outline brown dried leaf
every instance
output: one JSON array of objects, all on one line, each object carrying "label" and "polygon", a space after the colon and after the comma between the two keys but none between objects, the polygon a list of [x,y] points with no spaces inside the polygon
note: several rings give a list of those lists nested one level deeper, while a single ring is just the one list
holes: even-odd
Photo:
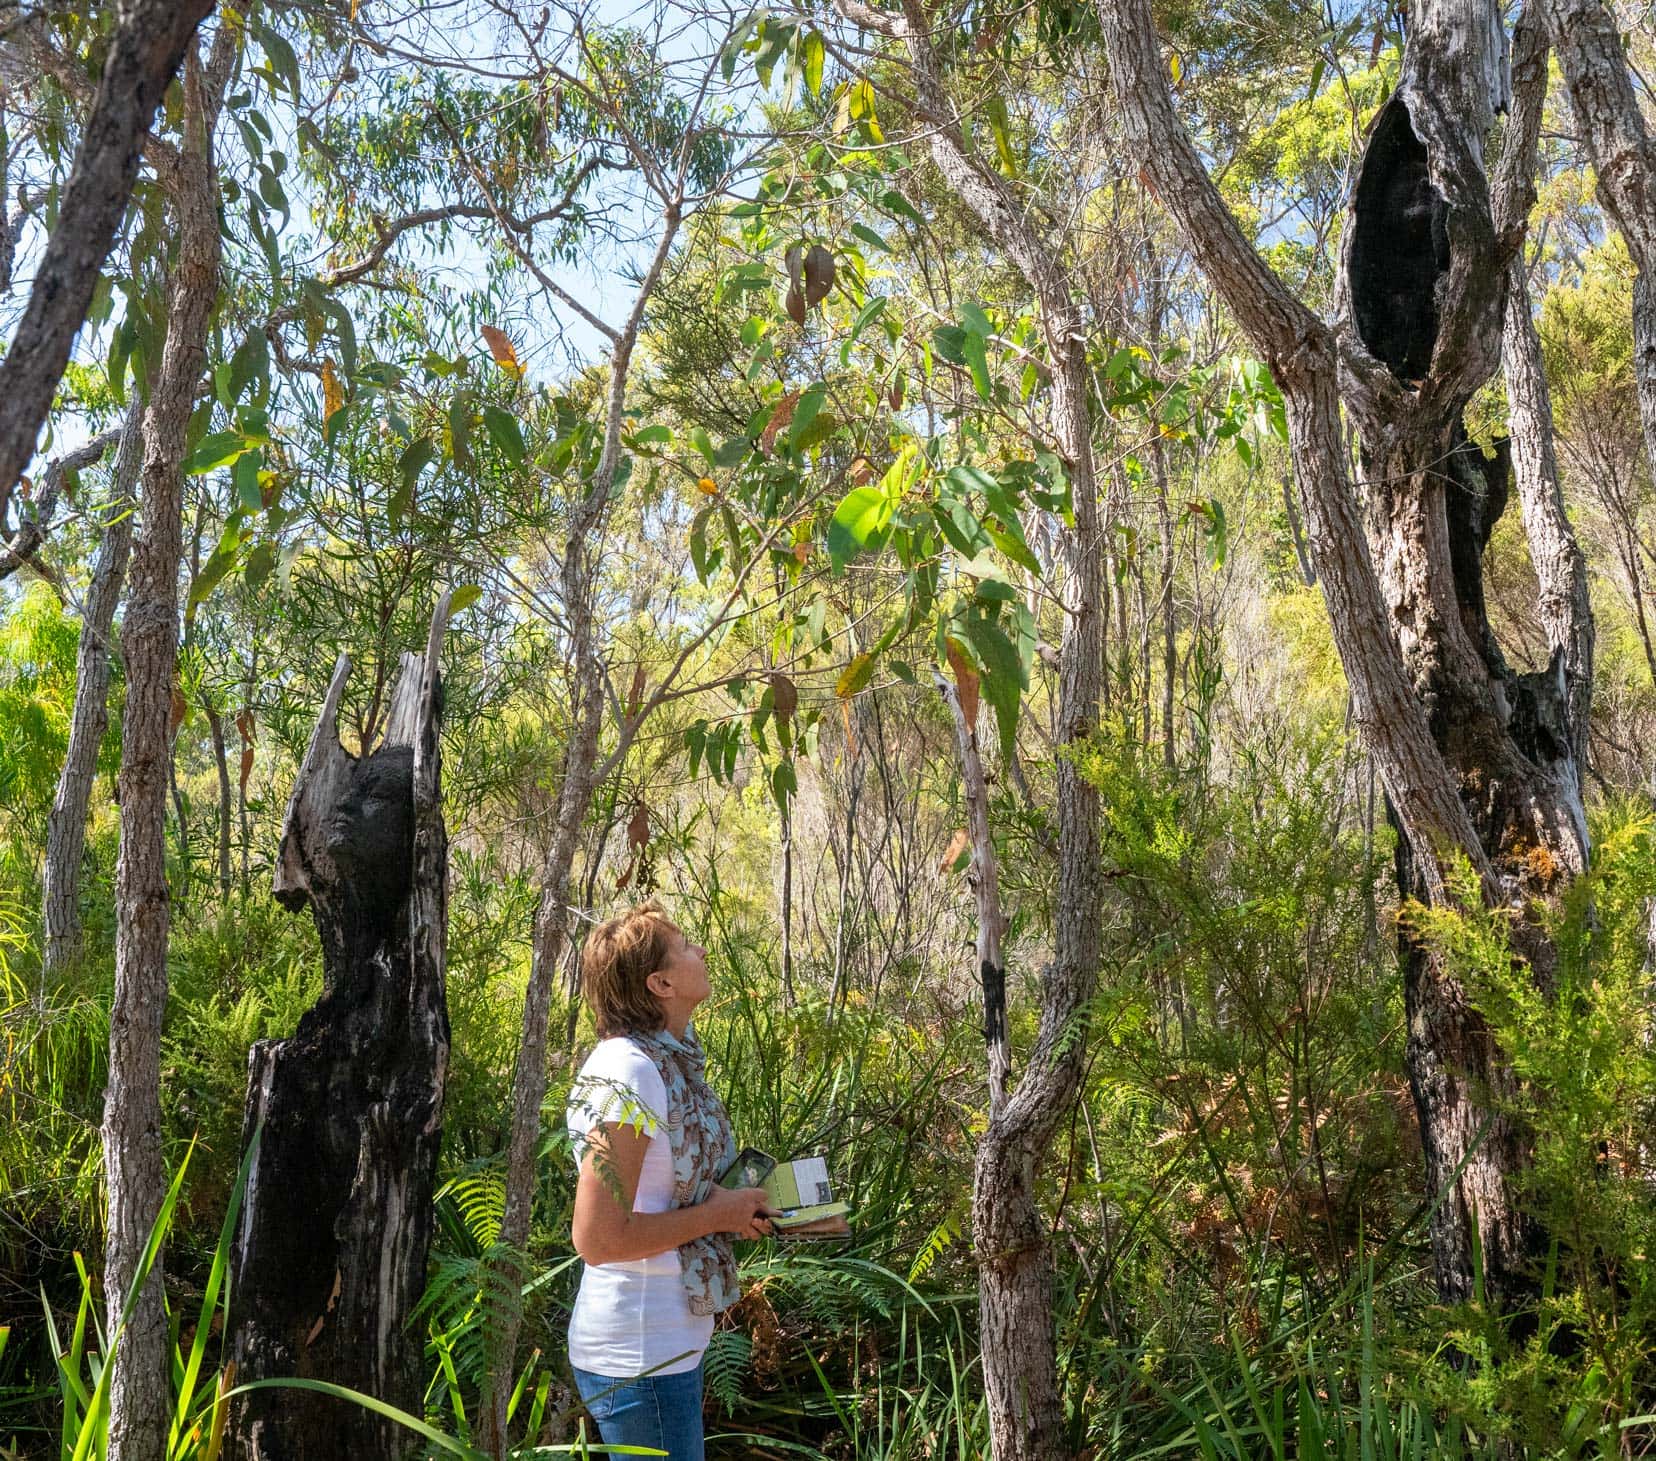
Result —
[{"label": "brown dried leaf", "polygon": [[640,801],[635,808],[627,827],[628,845],[635,849],[641,849],[647,845],[650,832],[649,813],[646,805]]},{"label": "brown dried leaf", "polygon": [[807,306],[814,306],[827,297],[836,277],[836,266],[832,252],[818,243],[810,249],[804,259],[805,299]]},{"label": "brown dried leaf", "polygon": [[844,732],[844,741],[848,760],[855,760],[857,753],[857,740],[850,711],[850,705],[849,700],[843,698],[840,702]]},{"label": "brown dried leaf", "polygon": [[799,287],[795,286],[790,289],[786,297],[785,304],[786,312],[796,325],[803,326],[806,316],[806,306],[805,295]]},{"label": "brown dried leaf", "polygon": [[768,677],[773,697],[773,713],[778,723],[785,723],[791,718],[797,709],[798,697],[797,688],[788,676],[780,672],[774,672]]},{"label": "brown dried leaf", "polygon": [[240,760],[239,787],[241,794],[245,796],[255,759],[255,752],[251,744],[243,747]]},{"label": "brown dried leaf", "polygon": [[963,717],[969,732],[975,731],[979,700],[979,678],[957,641],[950,639],[946,641],[946,655],[955,679]]},{"label": "brown dried leaf", "polygon": [[773,454],[776,437],[789,423],[801,395],[799,389],[786,393],[779,401],[761,434],[760,445],[762,452],[768,456]]},{"label": "brown dried leaf", "polygon": [[644,664],[640,662],[636,667],[628,697],[626,715],[630,718],[636,715],[642,705],[646,686],[646,676]]},{"label": "brown dried leaf", "polygon": [[521,378],[524,372],[511,341],[507,335],[497,327],[490,325],[482,325],[481,334],[489,349],[494,360],[502,369],[515,378]]},{"label": "brown dried leaf", "polygon": [[899,373],[893,378],[888,397],[892,410],[897,410],[901,409],[904,397],[904,376]]},{"label": "brown dried leaf", "polygon": [[854,485],[861,486],[867,485],[873,478],[874,472],[872,465],[866,457],[858,456],[853,459],[849,469],[848,474]]},{"label": "brown dried leaf", "polygon": [[952,871],[961,855],[970,848],[971,843],[970,836],[966,828],[962,827],[955,831],[940,861],[938,869],[940,874],[946,875]]},{"label": "brown dried leaf", "polygon": [[180,685],[175,681],[171,694],[168,736],[173,737],[183,722],[187,712],[187,704]]}]

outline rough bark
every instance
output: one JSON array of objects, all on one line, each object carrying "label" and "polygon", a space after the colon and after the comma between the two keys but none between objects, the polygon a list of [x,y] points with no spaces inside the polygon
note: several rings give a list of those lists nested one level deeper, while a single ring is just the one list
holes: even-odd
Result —
[{"label": "rough bark", "polygon": [[[593,574],[598,538],[620,456],[628,375],[644,312],[664,268],[681,220],[678,202],[665,206],[661,238],[621,330],[613,332],[603,443],[594,476],[571,519],[560,578],[561,598],[569,634],[568,661],[574,673],[572,731],[562,770],[554,829],[543,866],[521,1038],[513,1073],[503,1215],[497,1261],[513,1270],[529,1239],[532,1202],[537,1185],[536,1154],[547,1081],[546,1064],[550,1002],[560,960],[568,941],[571,876],[582,826],[595,788],[603,701],[603,671],[595,638]],[[522,1310],[514,1306],[495,1330],[481,1410],[477,1444],[491,1455],[504,1456],[507,1446],[507,1415]]]},{"label": "rough bark", "polygon": [[76,687],[66,753],[48,822],[43,879],[44,972],[52,975],[77,956],[80,946],[79,888],[87,815],[99,751],[107,726],[112,623],[124,581],[132,537],[134,492],[143,460],[142,404],[133,400],[114,464],[111,504],[115,516],[103,538],[87,594],[77,652]]},{"label": "rough bark", "polygon": [[[1489,901],[1499,907],[1554,893],[1586,860],[1580,784],[1558,670],[1518,677],[1505,665],[1484,613],[1480,555],[1507,493],[1505,461],[1488,462],[1465,441],[1461,411],[1500,357],[1503,296],[1522,229],[1496,227],[1482,157],[1493,106],[1504,103],[1498,17],[1480,0],[1428,0],[1410,7],[1403,81],[1373,126],[1355,191],[1342,271],[1338,335],[1300,306],[1239,231],[1173,111],[1146,0],[1116,0],[1103,11],[1106,40],[1131,139],[1201,264],[1268,363],[1285,396],[1293,460],[1334,634],[1351,687],[1355,716],[1380,768],[1401,833],[1399,878],[1409,896],[1444,902],[1455,857],[1469,860]],[[1517,1204],[1514,1179],[1526,1156],[1523,1134],[1498,1109],[1511,1077],[1464,991],[1417,947],[1408,951],[1409,1065],[1434,1189],[1451,1188],[1432,1224],[1438,1287],[1449,1298],[1471,1292],[1474,1221],[1483,1244],[1487,1291],[1498,1303],[1524,1296],[1535,1233]],[[1362,437],[1367,533],[1358,514],[1343,444],[1336,381]],[[1552,953],[1539,927],[1516,920],[1513,939],[1539,978],[1547,975]]]},{"label": "rough bark", "polygon": [[[141,523],[132,554],[131,587],[121,635],[127,683],[120,778],[121,833],[116,885],[116,965],[103,1129],[109,1208],[105,1276],[112,1331],[164,1195],[159,1072],[161,1020],[166,996],[169,899],[165,865],[165,812],[170,760],[170,707],[178,638],[178,579],[182,548],[182,462],[196,385],[204,370],[207,329],[218,292],[220,245],[211,134],[216,105],[193,58],[186,72],[186,136],[172,198],[178,246],[170,287],[167,340],[144,420]],[[151,1461],[164,1448],[168,1422],[167,1330],[162,1293],[162,1264],[158,1258],[117,1349],[110,1392],[109,1454],[119,1461]]]},{"label": "rough bark", "polygon": [[[296,1376],[344,1385],[420,1415],[424,1388],[423,1341],[409,1321],[425,1284],[450,1033],[445,996],[446,838],[440,803],[441,684],[437,666],[450,603],[446,594],[435,612],[424,657],[404,653],[382,741],[370,754],[354,758],[338,743],[337,712],[350,664],[341,656],[287,808],[274,883],[275,897],[290,910],[310,907],[324,953],[324,991],[287,1040],[258,1042],[251,1051],[242,1144],[256,1143],[232,1257],[231,1350],[239,1381]],[[248,1461],[319,1461],[332,1457],[391,1458],[408,1454],[412,1440],[402,1428],[365,1408],[311,1391],[274,1389],[241,1396],[231,1416],[231,1453]]]},{"label": "rough bark", "polygon": [[60,202],[57,224],[45,249],[24,314],[0,364],[0,520],[4,519],[11,492],[29,461],[76,336],[88,310],[100,270],[114,240],[135,181],[146,131],[199,23],[212,8],[211,0],[135,0],[116,30],[72,170]]},{"label": "rough bark", "polygon": [[[1101,889],[1096,794],[1068,755],[1059,754],[1056,767],[1059,857],[1054,958],[1042,974],[1040,1027],[1028,1069],[981,1139],[974,1175],[973,1228],[978,1267],[984,1379],[994,1453],[999,1461],[1071,1454],[1057,1372],[1050,1243],[1037,1191],[1039,1165],[1078,1092],[1086,1043],[1077,1021],[1096,984],[1100,955]],[[1061,541],[1063,634],[1059,664],[1058,746],[1075,745],[1096,729],[1103,661],[1102,583],[1084,316],[1055,249],[1037,233],[1007,183],[972,150],[945,90],[921,0],[906,0],[900,17],[851,0],[837,0],[843,16],[900,43],[906,52],[919,114],[929,130],[931,158],[953,193],[979,221],[992,243],[1015,264],[1035,295],[1051,372],[1052,430],[1070,481],[1075,525]]]}]

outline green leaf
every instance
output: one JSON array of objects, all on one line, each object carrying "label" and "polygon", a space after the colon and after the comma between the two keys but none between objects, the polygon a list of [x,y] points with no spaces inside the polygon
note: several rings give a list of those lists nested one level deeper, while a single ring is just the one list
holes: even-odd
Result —
[{"label": "green leaf", "polygon": [[791,760],[784,760],[778,763],[771,776],[771,789],[773,797],[779,808],[786,810],[788,802],[797,792],[797,776],[795,768]]},{"label": "green leaf", "polygon": [[880,195],[879,202],[890,212],[907,219],[922,229],[925,225],[925,220],[899,191],[890,188]]},{"label": "green leaf", "polygon": [[866,225],[861,223],[853,223],[850,230],[853,236],[872,247],[882,252],[891,252],[891,246],[877,233]]},{"label": "green leaf", "polygon": [[233,482],[240,507],[251,513],[257,513],[263,510],[263,501],[259,481],[259,472],[262,465],[262,450],[254,450],[245,453],[236,461],[233,471]]},{"label": "green leaf", "polygon": [[184,460],[182,470],[185,475],[198,475],[235,461],[255,445],[240,431],[227,430],[208,434]]},{"label": "green leaf", "polygon": [[835,510],[829,526],[827,545],[836,572],[859,551],[877,549],[882,542],[894,505],[892,499],[876,486],[857,487],[846,495]]},{"label": "green leaf", "polygon": [[210,596],[213,591],[235,564],[239,545],[235,540],[226,545],[222,540],[197,575],[191,586],[188,605],[192,609]]},{"label": "green leaf", "polygon": [[456,465],[464,467],[469,463],[469,442],[471,427],[471,398],[468,392],[463,391],[456,394],[450,405],[448,415],[450,431],[450,455]]},{"label": "green leaf", "polygon": [[393,530],[398,528],[402,520],[412,508],[418,480],[422,472],[438,455],[438,449],[430,437],[422,437],[409,444],[400,457],[398,464],[398,484],[388,504],[388,514]]},{"label": "green leaf", "polygon": [[985,337],[973,331],[968,331],[963,335],[962,350],[970,369],[974,385],[980,398],[986,401],[992,398],[992,384],[988,369]]},{"label": "green leaf", "polygon": [[453,589],[450,604],[450,614],[456,614],[479,600],[482,595],[481,587],[474,584],[462,584]]},{"label": "green leaf", "polygon": [[483,407],[482,413],[485,426],[491,439],[512,466],[520,466],[524,460],[525,448],[519,424],[513,415],[498,405],[488,404]]},{"label": "green leaf", "polygon": [[261,542],[253,548],[248,557],[244,570],[244,580],[249,590],[255,590],[267,580],[275,567],[276,559],[273,547],[267,542]]},{"label": "green leaf", "polygon": [[826,384],[817,381],[805,389],[795,406],[789,428],[790,442],[798,447],[801,439],[811,426],[823,406],[826,396]]},{"label": "green leaf", "polygon": [[820,95],[822,83],[825,58],[825,46],[822,36],[813,30],[805,36],[801,46],[801,56],[805,83],[814,97]]}]

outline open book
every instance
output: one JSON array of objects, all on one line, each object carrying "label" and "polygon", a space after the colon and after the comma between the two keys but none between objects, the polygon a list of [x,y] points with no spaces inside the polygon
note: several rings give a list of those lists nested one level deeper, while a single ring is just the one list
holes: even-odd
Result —
[{"label": "open book", "polygon": [[757,1187],[764,1189],[770,1206],[781,1214],[771,1219],[776,1235],[791,1237],[828,1237],[849,1235],[848,1204],[835,1200],[824,1158],[810,1157],[781,1162],[754,1148],[744,1148],[719,1182],[728,1188]]}]

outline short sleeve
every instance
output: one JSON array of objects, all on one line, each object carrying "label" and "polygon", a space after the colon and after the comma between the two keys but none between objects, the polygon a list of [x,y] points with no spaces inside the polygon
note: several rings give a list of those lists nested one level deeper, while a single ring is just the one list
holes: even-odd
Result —
[{"label": "short sleeve", "polygon": [[584,1064],[571,1093],[567,1114],[568,1125],[580,1151],[581,1141],[594,1126],[609,1123],[632,1125],[640,1133],[653,1135],[666,1121],[667,1097],[665,1085],[653,1062],[626,1039],[613,1039],[602,1042]]}]

